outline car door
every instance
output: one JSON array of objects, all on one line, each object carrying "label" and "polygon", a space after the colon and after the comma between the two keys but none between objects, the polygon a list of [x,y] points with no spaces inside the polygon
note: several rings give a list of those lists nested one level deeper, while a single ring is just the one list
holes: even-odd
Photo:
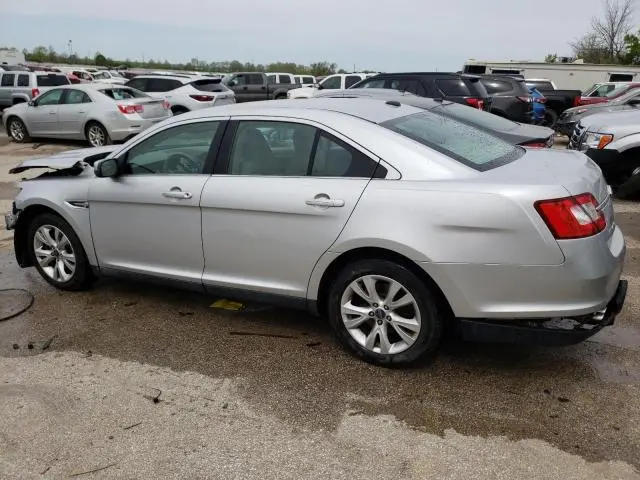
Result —
[{"label": "car door", "polygon": [[14,86],[16,75],[13,73],[4,72],[6,73],[0,73],[0,108],[8,107],[12,105],[12,95],[14,90]]},{"label": "car door", "polygon": [[83,128],[91,107],[92,101],[87,93],[83,91],[74,89],[66,89],[64,94],[58,107],[58,129],[57,134],[71,138],[84,138]]},{"label": "car door", "polygon": [[220,138],[225,125],[225,120],[196,119],[168,125],[164,129],[150,133],[124,151],[116,154],[123,173],[115,178],[96,178],[89,188],[89,204],[93,242],[100,267],[107,273],[115,271],[147,275],[201,286],[201,280],[204,263],[202,244],[201,217],[199,204],[202,190],[210,175],[212,156],[216,154]]},{"label": "car door", "polygon": [[59,101],[60,102],[65,89],[57,88],[43,93],[34,100],[32,105],[28,105],[25,115],[26,122],[28,130],[32,136],[55,136],[59,130],[57,123],[58,121]]},{"label": "car door", "polygon": [[251,100],[251,96],[249,92],[249,87],[248,83],[249,75],[240,73],[233,76],[228,83],[227,86],[229,88],[233,91],[235,95],[236,103],[246,102]]},{"label": "car door", "polygon": [[378,166],[378,159],[365,153],[345,138],[325,131],[319,124],[296,119],[269,120],[246,117],[237,121],[230,122],[213,176],[205,186],[201,200],[205,265],[203,276],[205,287],[227,287],[304,299],[311,272],[318,259],[334,243]]}]

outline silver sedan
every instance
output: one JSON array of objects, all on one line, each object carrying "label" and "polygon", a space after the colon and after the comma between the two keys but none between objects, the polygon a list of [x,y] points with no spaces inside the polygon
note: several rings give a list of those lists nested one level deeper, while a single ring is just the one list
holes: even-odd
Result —
[{"label": "silver sedan", "polygon": [[83,150],[24,162],[13,174],[32,168],[56,168],[57,174],[25,181],[6,220],[7,229],[15,229],[15,256],[22,267],[35,266],[44,279],[60,289],[76,290],[90,287],[97,275],[126,275],[233,297],[267,301],[306,309],[327,316],[340,341],[361,358],[380,365],[407,364],[435,351],[447,325],[457,326],[466,338],[554,343],[579,342],[612,323],[623,306],[627,284],[620,280],[625,253],[624,237],[615,222],[609,190],[598,167],[582,153],[570,151],[527,151],[461,122],[393,101],[353,98],[244,103],[187,113],[161,123],[122,146]]},{"label": "silver sedan", "polygon": [[112,84],[91,83],[72,85],[49,89],[28,103],[20,103],[3,111],[2,121],[4,128],[15,142],[25,142],[31,137],[77,140],[85,139],[93,146],[102,146],[114,141],[126,140],[155,124],[172,116],[169,104],[160,99],[155,99],[142,92],[129,87]]}]

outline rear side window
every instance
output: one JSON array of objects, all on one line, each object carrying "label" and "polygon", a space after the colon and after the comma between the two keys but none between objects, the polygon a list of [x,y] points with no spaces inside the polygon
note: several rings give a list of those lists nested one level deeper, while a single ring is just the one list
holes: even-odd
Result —
[{"label": "rear side window", "polygon": [[345,79],[345,88],[348,88],[354,85],[360,81],[362,79],[358,76],[354,75],[347,75]]},{"label": "rear side window", "polygon": [[291,79],[289,75],[279,75],[279,83],[282,84],[292,84]]},{"label": "rear side window", "polygon": [[314,83],[314,79],[311,77],[302,77],[302,83],[305,84],[312,84]]},{"label": "rear side window", "polygon": [[37,86],[44,87],[50,87],[66,85],[70,84],[69,79],[64,75],[37,75]]},{"label": "rear side window", "polygon": [[18,74],[17,86],[22,87],[28,87],[29,85],[29,75],[24,74],[20,74],[19,76]]},{"label": "rear side window", "polygon": [[378,163],[358,151],[353,149],[339,140],[330,138],[327,134],[321,132],[317,143],[312,166],[311,175],[323,177],[372,178],[375,172],[377,178],[384,178],[387,173],[383,166],[379,166],[380,171],[376,173],[376,168]]},{"label": "rear side window", "polygon": [[513,161],[524,155],[524,149],[512,145],[496,137],[467,124],[429,112],[423,112],[398,118],[379,124],[382,126],[435,150],[476,170],[485,171]]},{"label": "rear side window", "polygon": [[448,96],[467,96],[472,95],[468,87],[462,79],[456,78],[452,78],[450,79],[440,79],[436,80],[436,84],[439,90]]},{"label": "rear side window", "polygon": [[629,85],[622,85],[624,86],[616,87],[614,88],[604,96],[608,98],[615,97],[625,92],[629,89]]},{"label": "rear side window", "polygon": [[426,96],[426,92],[420,81],[416,79],[392,79],[389,84],[389,88],[396,90],[409,92],[421,96]]},{"label": "rear side window", "polygon": [[258,74],[248,74],[246,79],[246,84],[253,85],[260,85],[264,84],[264,80],[262,75]]},{"label": "rear side window", "polygon": [[147,91],[152,92],[165,92],[173,90],[182,86],[181,82],[177,80],[162,78],[152,78],[147,80]]},{"label": "rear side window", "polygon": [[366,80],[361,83],[357,88],[384,88],[385,86],[386,79],[372,79],[370,80]]},{"label": "rear side window", "polygon": [[277,83],[276,75],[267,75],[267,84],[271,85]]},{"label": "rear side window", "polygon": [[15,74],[10,74],[6,73],[2,75],[0,82],[0,86],[7,87],[14,86]]},{"label": "rear side window", "polygon": [[135,78],[126,83],[126,85],[132,88],[134,88],[141,91],[146,91],[146,79],[142,78]]}]

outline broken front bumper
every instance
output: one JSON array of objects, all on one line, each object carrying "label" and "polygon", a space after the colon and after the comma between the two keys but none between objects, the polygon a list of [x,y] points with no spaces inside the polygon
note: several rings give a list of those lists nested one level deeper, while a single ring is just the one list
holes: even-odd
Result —
[{"label": "broken front bumper", "polygon": [[7,230],[11,230],[15,229],[16,224],[17,224],[19,212],[16,208],[15,203],[13,203],[12,206],[12,211],[4,216],[5,225],[5,229]]},{"label": "broken front bumper", "polygon": [[487,342],[493,342],[555,346],[576,344],[594,335],[605,327],[613,324],[617,316],[622,310],[626,297],[628,285],[627,280],[620,280],[615,293],[604,309],[590,314],[572,318],[539,319],[535,320],[499,321],[468,319],[460,319],[458,326],[463,339],[472,341]]}]

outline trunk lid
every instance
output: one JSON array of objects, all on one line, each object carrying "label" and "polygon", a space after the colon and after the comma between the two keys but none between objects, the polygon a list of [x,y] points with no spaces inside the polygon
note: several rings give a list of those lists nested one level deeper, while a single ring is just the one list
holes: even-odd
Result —
[{"label": "trunk lid", "polygon": [[163,106],[165,100],[156,98],[149,97],[143,98],[138,98],[127,100],[126,104],[137,105],[142,105],[143,109],[142,113],[138,113],[140,117],[146,119],[162,118],[167,116],[166,111]]}]

